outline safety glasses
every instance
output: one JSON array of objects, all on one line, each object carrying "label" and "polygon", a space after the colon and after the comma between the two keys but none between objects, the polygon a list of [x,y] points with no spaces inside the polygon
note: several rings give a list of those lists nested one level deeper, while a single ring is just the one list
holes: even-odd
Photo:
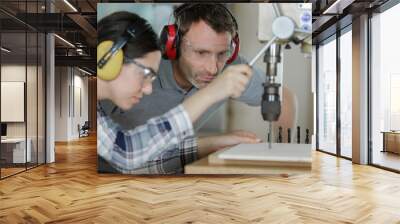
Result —
[{"label": "safety glasses", "polygon": [[153,69],[142,64],[133,59],[132,59],[125,57],[124,58],[124,63],[132,63],[136,65],[137,66],[142,69],[145,81],[148,82],[152,82],[156,79],[157,75],[157,74]]},{"label": "safety glasses", "polygon": [[[196,61],[200,62],[207,63],[214,57],[215,57],[217,62],[220,63],[226,63],[229,58],[231,57],[232,53],[232,46],[228,44],[228,45],[208,46],[203,46],[191,42],[185,38],[182,38],[182,53]],[[215,49],[219,49],[220,50],[215,50]]]}]

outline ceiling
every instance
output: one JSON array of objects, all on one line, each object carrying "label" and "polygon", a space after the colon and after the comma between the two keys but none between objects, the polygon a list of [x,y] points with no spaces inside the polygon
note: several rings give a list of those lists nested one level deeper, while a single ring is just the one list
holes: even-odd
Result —
[{"label": "ceiling", "polygon": [[333,34],[337,31],[345,27],[351,23],[353,18],[370,11],[374,11],[374,10],[389,1],[387,0],[310,0],[309,2],[313,3],[313,33],[312,31],[313,39],[313,45],[327,38]]},{"label": "ceiling", "polygon": [[[100,0],[38,0],[0,0],[0,27],[2,31],[1,40],[2,45],[12,50],[5,58],[2,51],[2,60],[24,59],[27,54],[29,59],[30,57],[36,55],[36,51],[44,49],[44,44],[38,42],[37,37],[40,33],[49,32],[57,34],[61,38],[55,37],[55,43],[56,65],[63,65],[84,67],[94,72],[96,69],[95,65],[97,33],[96,29],[97,19],[96,5]],[[66,40],[69,44],[62,40]]]}]

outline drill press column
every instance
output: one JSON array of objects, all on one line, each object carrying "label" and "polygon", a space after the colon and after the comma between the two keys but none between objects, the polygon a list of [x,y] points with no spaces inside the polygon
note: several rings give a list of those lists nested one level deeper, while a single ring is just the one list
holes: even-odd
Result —
[{"label": "drill press column", "polygon": [[[263,84],[264,88],[264,93],[262,99],[261,107],[263,119],[269,122],[269,133],[272,133],[272,122],[277,121],[280,115],[281,111],[281,105],[279,93],[279,88],[282,84],[276,83],[278,64],[281,62],[280,51],[281,46],[279,44],[273,43],[267,51],[264,58],[264,62],[266,62],[267,66],[267,73],[266,82]],[[271,148],[271,142],[272,136],[270,136],[269,141],[269,148]]]},{"label": "drill press column", "polygon": [[266,82],[263,84],[264,88],[264,93],[262,99],[261,107],[263,119],[270,122],[277,121],[280,115],[281,111],[281,103],[280,99],[279,90],[281,84],[276,82],[277,73],[278,65],[281,61],[280,51],[281,47],[279,44],[273,43],[266,53],[264,58],[264,62],[266,62],[267,66],[267,74]]}]

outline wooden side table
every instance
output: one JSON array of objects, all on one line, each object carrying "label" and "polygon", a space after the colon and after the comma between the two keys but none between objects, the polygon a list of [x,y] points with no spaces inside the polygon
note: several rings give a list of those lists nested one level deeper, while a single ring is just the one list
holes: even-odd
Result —
[{"label": "wooden side table", "polygon": [[382,152],[390,152],[398,154],[400,154],[400,131],[384,131],[380,133],[383,133],[383,148]]}]

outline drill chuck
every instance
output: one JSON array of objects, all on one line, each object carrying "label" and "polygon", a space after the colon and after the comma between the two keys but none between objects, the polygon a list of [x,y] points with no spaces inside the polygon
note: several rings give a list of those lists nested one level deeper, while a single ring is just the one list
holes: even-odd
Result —
[{"label": "drill chuck", "polygon": [[261,112],[264,120],[269,122],[276,121],[278,120],[281,113],[281,103],[279,94],[279,90],[280,84],[276,83],[265,83],[264,86],[264,93],[262,98],[261,107]]}]

